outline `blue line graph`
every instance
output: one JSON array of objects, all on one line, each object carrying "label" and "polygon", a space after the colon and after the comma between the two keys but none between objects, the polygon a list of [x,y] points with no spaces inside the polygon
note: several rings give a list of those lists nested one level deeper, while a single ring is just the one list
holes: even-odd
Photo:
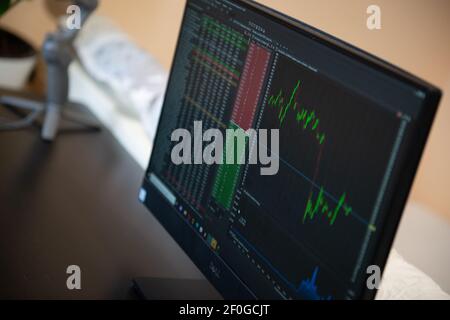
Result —
[{"label": "blue line graph", "polygon": [[317,279],[317,275],[319,271],[319,267],[316,267],[311,278],[311,279],[302,280],[301,284],[300,285],[297,290],[297,291],[300,295],[306,299],[311,300],[331,300],[332,298],[331,296],[321,297],[317,291],[316,281]]},{"label": "blue line graph", "polygon": [[319,267],[316,267],[311,278],[311,279],[302,280],[298,286],[287,279],[271,262],[250,243],[237,231],[234,228],[230,231],[235,234],[244,245],[249,248],[279,277],[287,286],[305,299],[312,300],[330,300],[333,298],[330,296],[323,297],[318,294],[317,289],[316,283],[317,277],[319,271]]}]

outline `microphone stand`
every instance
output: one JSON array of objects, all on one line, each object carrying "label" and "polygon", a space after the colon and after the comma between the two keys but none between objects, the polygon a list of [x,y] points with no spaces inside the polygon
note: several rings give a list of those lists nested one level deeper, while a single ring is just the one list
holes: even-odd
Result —
[{"label": "microphone stand", "polygon": [[[80,29],[69,29],[64,25],[59,27],[56,31],[47,35],[42,46],[42,51],[47,69],[47,91],[45,101],[28,99],[17,96],[8,95],[0,97],[0,104],[17,109],[31,111],[24,119],[11,123],[0,124],[0,130],[12,130],[25,128],[31,126],[36,119],[43,114],[43,123],[41,131],[41,139],[51,142],[55,139],[58,132],[61,119],[69,121],[80,125],[88,130],[97,131],[101,130],[100,124],[85,118],[73,110],[80,109],[82,105],[75,102],[69,101],[69,82],[68,69],[71,63],[77,56],[75,49],[73,44]],[[80,26],[84,25],[87,19],[98,6],[98,0],[76,0],[72,2],[80,8]]]}]

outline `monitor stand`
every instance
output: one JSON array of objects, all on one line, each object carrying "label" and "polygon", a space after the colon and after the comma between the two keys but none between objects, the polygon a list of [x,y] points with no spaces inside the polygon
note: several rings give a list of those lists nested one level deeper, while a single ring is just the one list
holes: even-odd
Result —
[{"label": "monitor stand", "polygon": [[159,278],[151,278],[144,277],[133,279],[133,288],[140,298],[148,300],[216,300],[223,299],[219,293],[214,288],[206,279],[181,279]]}]

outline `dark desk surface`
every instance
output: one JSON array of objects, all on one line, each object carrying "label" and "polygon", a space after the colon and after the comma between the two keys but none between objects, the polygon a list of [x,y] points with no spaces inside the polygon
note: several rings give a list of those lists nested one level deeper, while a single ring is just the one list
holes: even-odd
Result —
[{"label": "dark desk surface", "polygon": [[[53,144],[41,142],[38,126],[21,131],[0,132],[0,298],[57,298],[118,299],[130,297],[131,278],[142,276],[177,278],[203,278],[200,272],[164,229],[137,199],[138,192],[143,176],[143,171],[107,130],[97,133],[62,133]],[[73,263],[81,268],[81,290],[69,291],[66,286],[66,268]],[[12,114],[0,104],[0,117]]]}]

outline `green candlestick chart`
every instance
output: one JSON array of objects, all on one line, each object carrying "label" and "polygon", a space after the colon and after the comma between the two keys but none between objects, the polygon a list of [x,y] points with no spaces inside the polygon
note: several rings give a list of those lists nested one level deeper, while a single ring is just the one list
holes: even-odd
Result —
[{"label": "green candlestick chart", "polygon": [[[284,126],[285,122],[288,117],[292,117],[302,130],[310,132],[321,147],[325,143],[326,135],[320,128],[320,118],[315,110],[304,107],[299,102],[299,94],[301,91],[301,82],[299,79],[287,95],[285,90],[281,89],[269,97],[268,102],[269,107],[276,109],[278,112],[277,116],[280,124],[280,129]],[[347,194],[343,193],[339,198],[332,198],[328,200],[329,197],[323,186],[318,193],[311,192],[309,197],[303,214],[302,223],[304,224],[308,221],[312,221],[321,217],[327,220],[329,225],[333,226],[339,217],[346,217],[355,214],[347,203]],[[369,223],[368,228],[373,232],[377,231],[375,225]]]},{"label": "green candlestick chart", "polygon": [[325,134],[319,130],[319,126],[320,120],[314,111],[306,108],[298,109],[298,103],[296,100],[298,92],[300,88],[300,80],[299,80],[287,98],[282,89],[277,94],[271,95],[268,102],[269,106],[279,109],[278,118],[280,123],[280,127],[282,127],[284,123],[289,111],[294,111],[295,119],[300,126],[304,130],[308,130],[313,133],[317,141],[321,146],[325,141]]},{"label": "green candlestick chart", "polygon": [[315,219],[318,215],[323,215],[328,221],[330,226],[333,226],[338,216],[343,215],[346,217],[350,215],[353,209],[346,204],[346,193],[343,193],[339,199],[336,206],[333,208],[325,198],[323,186],[315,199],[313,199],[313,194],[311,194],[308,200],[303,217],[303,223],[305,223],[308,219],[311,220]]}]

